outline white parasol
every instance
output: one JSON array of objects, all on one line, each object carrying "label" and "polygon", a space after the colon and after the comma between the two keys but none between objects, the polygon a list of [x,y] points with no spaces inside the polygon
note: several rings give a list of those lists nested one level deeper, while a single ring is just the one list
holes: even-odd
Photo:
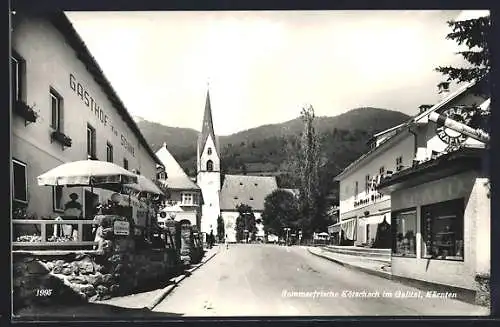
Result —
[{"label": "white parasol", "polygon": [[146,177],[142,175],[136,175],[138,180],[137,183],[123,185],[127,188],[128,188],[141,192],[149,193],[153,194],[164,195],[164,194],[161,190],[156,184]]},{"label": "white parasol", "polygon": [[82,160],[73,162],[65,163],[37,177],[38,185],[45,186],[86,186],[113,189],[122,184],[137,183],[138,179],[137,175],[113,163],[103,161],[89,160]]}]

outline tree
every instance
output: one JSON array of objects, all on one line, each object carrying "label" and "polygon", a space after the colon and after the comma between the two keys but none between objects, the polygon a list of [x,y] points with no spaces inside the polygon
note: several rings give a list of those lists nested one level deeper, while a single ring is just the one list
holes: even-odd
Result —
[{"label": "tree", "polygon": [[452,28],[452,32],[447,35],[446,39],[457,41],[458,45],[464,45],[469,49],[456,53],[463,56],[465,60],[469,63],[469,67],[456,67],[448,66],[436,68],[436,71],[448,77],[446,81],[442,82],[437,86],[441,89],[447,89],[451,81],[459,82],[468,82],[486,77],[491,68],[490,57],[489,42],[493,42],[491,35],[491,23],[490,16],[460,21],[449,21],[448,25]]},{"label": "tree", "polygon": [[225,230],[224,221],[221,215],[219,215],[217,221],[217,233],[219,240],[219,242],[222,242],[225,237]]},{"label": "tree", "polygon": [[236,234],[236,239],[238,243],[245,239],[245,230],[247,230],[251,239],[251,240],[255,240],[255,235],[257,231],[256,223],[254,214],[251,206],[245,204],[241,204],[236,207],[239,214],[236,220],[236,224],[235,228]]},{"label": "tree", "polygon": [[265,198],[264,206],[264,210],[262,214],[262,219],[265,231],[282,237],[283,229],[285,227],[289,227],[296,229],[298,225],[299,217],[299,207],[298,200],[291,192],[279,189],[274,191]]},{"label": "tree", "polygon": [[324,163],[324,159],[320,151],[320,141],[314,127],[314,123],[315,115],[313,107],[309,105],[307,108],[303,108],[301,112],[301,117],[304,124],[304,129],[298,142],[291,142],[297,145],[290,148],[289,161],[292,170],[299,180],[299,209],[301,216],[299,220],[299,225],[302,230],[305,237],[309,236],[317,229],[315,223],[320,215],[318,203],[320,199],[320,180],[319,176],[320,168]]}]

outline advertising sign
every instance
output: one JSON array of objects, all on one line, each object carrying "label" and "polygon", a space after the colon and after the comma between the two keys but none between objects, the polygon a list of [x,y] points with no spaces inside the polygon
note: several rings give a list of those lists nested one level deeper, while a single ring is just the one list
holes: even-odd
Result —
[{"label": "advertising sign", "polygon": [[125,236],[129,235],[130,231],[130,226],[129,222],[125,221],[115,221],[113,225],[113,230],[115,235],[123,235]]}]

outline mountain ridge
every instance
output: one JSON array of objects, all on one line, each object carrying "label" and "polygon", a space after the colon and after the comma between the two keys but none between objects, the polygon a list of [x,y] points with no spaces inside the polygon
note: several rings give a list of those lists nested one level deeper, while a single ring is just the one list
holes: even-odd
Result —
[{"label": "mountain ridge", "polygon": [[[267,124],[223,136],[218,136],[221,149],[221,165],[226,173],[278,173],[282,170],[287,159],[287,155],[285,150],[287,142],[301,133],[303,128],[303,123],[300,117],[280,123]],[[322,150],[330,161],[336,161],[335,170],[341,169],[367,150],[367,141],[376,133],[397,125],[409,119],[411,117],[399,111],[370,107],[354,108],[336,116],[316,116],[315,121],[315,128],[322,141]],[[195,175],[197,137],[200,132],[192,128],[172,127],[149,121],[140,117],[134,117],[138,126],[151,147],[155,152],[165,143],[172,154],[189,175]]]}]

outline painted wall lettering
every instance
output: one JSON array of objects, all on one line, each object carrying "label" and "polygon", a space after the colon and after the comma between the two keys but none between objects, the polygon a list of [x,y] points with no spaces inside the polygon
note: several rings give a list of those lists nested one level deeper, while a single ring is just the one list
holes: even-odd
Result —
[{"label": "painted wall lettering", "polygon": [[77,81],[76,77],[71,73],[69,75],[69,83],[70,87],[75,93],[90,110],[90,111],[94,113],[98,121],[99,121],[105,126],[109,126],[113,134],[116,136],[120,135],[121,145],[131,154],[135,157],[135,149],[122,133],[119,133],[118,131],[112,123],[110,118],[107,114],[100,106],[91,95],[84,87],[81,83]]}]

